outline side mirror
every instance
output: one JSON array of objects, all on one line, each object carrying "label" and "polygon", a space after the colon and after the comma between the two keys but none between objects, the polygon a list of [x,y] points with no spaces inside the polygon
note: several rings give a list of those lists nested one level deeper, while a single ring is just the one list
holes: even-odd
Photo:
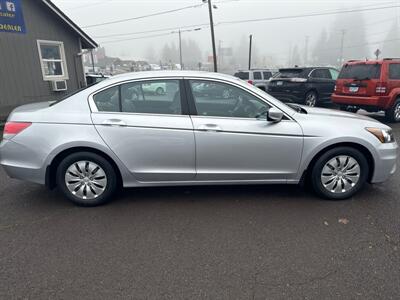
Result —
[{"label": "side mirror", "polygon": [[281,121],[282,120],[284,115],[283,112],[278,109],[274,107],[272,107],[268,110],[267,115],[267,121],[274,122],[272,123],[277,123]]}]

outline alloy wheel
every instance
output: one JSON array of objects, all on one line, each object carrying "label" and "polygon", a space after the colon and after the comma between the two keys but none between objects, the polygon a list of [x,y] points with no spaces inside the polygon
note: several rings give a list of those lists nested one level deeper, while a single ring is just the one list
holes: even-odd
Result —
[{"label": "alloy wheel", "polygon": [[360,178],[361,173],[361,169],[359,164],[356,159],[350,156],[346,155],[341,155],[335,157],[331,159],[326,163],[322,169],[321,176],[321,181],[324,188],[330,192],[335,193],[344,193],[349,191],[355,187],[358,182]]},{"label": "alloy wheel", "polygon": [[313,93],[309,93],[306,97],[305,105],[306,103],[306,105],[311,107],[315,107],[317,99],[317,96]]},{"label": "alloy wheel", "polygon": [[85,200],[89,200],[94,199],[100,196],[105,190],[107,186],[107,177],[105,171],[97,164],[93,162],[89,161],[78,161],[69,166],[65,174],[65,183],[69,191],[75,196],[81,199]]},{"label": "alloy wheel", "polygon": [[397,123],[398,122],[400,121],[400,102],[396,103],[394,110],[394,119]]}]

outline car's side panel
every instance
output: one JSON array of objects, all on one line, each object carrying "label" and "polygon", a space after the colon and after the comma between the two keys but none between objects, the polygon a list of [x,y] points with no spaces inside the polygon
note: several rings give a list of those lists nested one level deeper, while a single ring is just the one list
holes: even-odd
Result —
[{"label": "car's side panel", "polygon": [[[272,123],[265,120],[225,118],[197,116],[192,116],[196,139],[196,158],[197,180],[206,180],[285,180],[297,173],[301,159],[303,143],[303,134],[299,125],[295,122],[290,120],[277,123]],[[214,124],[218,131],[201,131],[208,124]]]},{"label": "car's side panel", "polygon": [[58,154],[65,150],[78,147],[85,147],[95,149],[104,153],[112,159],[117,165],[126,185],[130,185],[134,183],[133,178],[115,154],[111,151],[100,137],[93,125],[75,124],[43,123],[33,123],[32,125],[16,136],[11,141],[6,140],[2,142],[0,163],[17,178],[23,179],[41,184],[45,184],[45,174],[47,168]]},{"label": "car's side panel", "polygon": [[[121,160],[138,181],[162,181],[189,180],[194,178],[195,174],[195,143],[192,123],[189,116],[179,115],[161,115],[139,114],[107,113],[93,113],[92,118],[98,132],[110,148]],[[117,126],[103,125],[108,120],[112,120],[118,119],[126,126]]]}]

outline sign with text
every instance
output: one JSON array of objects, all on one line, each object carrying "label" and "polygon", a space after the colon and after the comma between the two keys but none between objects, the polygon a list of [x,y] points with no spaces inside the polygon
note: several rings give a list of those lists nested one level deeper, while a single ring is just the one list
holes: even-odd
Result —
[{"label": "sign with text", "polygon": [[26,30],[23,16],[21,0],[0,0],[0,32],[22,33],[26,33]]}]

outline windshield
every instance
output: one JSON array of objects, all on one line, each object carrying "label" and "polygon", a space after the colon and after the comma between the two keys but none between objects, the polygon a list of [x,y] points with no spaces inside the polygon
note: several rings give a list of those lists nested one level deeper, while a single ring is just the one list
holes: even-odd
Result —
[{"label": "windshield", "polygon": [[304,69],[296,68],[294,69],[280,69],[279,72],[272,78],[304,78],[306,77],[306,73]]},{"label": "windshield", "polygon": [[378,79],[380,78],[381,70],[381,65],[379,64],[355,64],[353,65],[344,65],[338,77],[338,79]]},{"label": "windshield", "polygon": [[238,72],[234,74],[234,76],[243,80],[248,80],[249,78],[249,73],[247,72]]}]

